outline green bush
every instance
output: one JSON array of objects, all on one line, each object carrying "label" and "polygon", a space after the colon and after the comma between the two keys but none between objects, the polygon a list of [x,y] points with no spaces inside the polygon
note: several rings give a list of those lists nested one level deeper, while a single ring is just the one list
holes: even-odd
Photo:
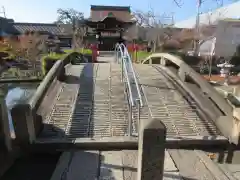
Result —
[{"label": "green bush", "polygon": [[62,58],[64,54],[50,53],[50,54],[43,56],[41,60],[41,66],[43,75],[47,75],[45,74],[49,71],[56,61]]},{"label": "green bush", "polygon": [[136,52],[132,52],[130,53],[132,57],[132,59],[133,61],[138,63],[142,61],[150,55],[153,53],[150,52],[142,51],[138,51]]},{"label": "green bush", "polygon": [[12,53],[4,50],[0,50],[0,59],[9,60],[11,60],[16,59],[16,55],[15,55]]},{"label": "green bush", "polygon": [[[74,49],[64,50],[65,53],[60,53],[62,54],[56,53],[51,53],[42,57],[41,63],[42,71],[42,72],[45,76],[46,74],[51,68],[57,60],[59,60],[65,56],[66,56],[71,53],[76,51],[72,50]],[[77,50],[77,52],[82,53],[84,55],[91,55],[92,53],[93,52],[89,49],[80,49],[82,50]]]},{"label": "green bush", "polygon": [[[83,54],[87,54],[86,55],[92,54],[92,50],[90,49],[79,49],[75,51],[79,52]],[[70,49],[66,50],[63,51],[67,53],[73,52],[76,50]]]}]

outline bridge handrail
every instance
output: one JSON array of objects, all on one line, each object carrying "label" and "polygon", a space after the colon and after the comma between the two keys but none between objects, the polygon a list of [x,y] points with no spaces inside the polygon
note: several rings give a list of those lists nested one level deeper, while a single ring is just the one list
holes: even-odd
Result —
[{"label": "bridge handrail", "polygon": [[75,57],[77,53],[78,52],[72,52],[65,55],[55,63],[46,75],[38,87],[36,91],[32,97],[30,99],[28,103],[33,107],[38,108],[39,104],[44,97],[49,86],[53,81],[53,79],[57,77],[60,81],[65,77],[63,77],[65,74],[65,66],[70,63],[71,63],[71,57],[73,56]]},{"label": "bridge handrail", "polygon": [[[121,48],[121,54],[128,59],[127,63],[129,64],[130,70],[133,76],[133,81],[136,87],[137,91],[137,99],[134,100],[134,105],[137,104],[135,103],[138,99],[141,107],[143,106],[143,103],[142,98],[140,90],[139,86],[140,87],[137,79],[136,76],[135,70],[134,70],[130,55],[129,54],[129,53],[126,47],[123,43],[119,44],[116,44],[116,51],[118,48],[118,46],[120,50]],[[125,61],[126,64],[126,59],[124,59]]]},{"label": "bridge handrail", "polygon": [[140,103],[141,108],[143,105],[142,97],[141,94],[140,90],[139,86],[140,87],[137,79],[136,76],[135,70],[134,70],[132,61],[128,51],[125,45],[122,43],[121,46],[123,47],[124,51],[125,52],[128,59],[132,74],[133,74],[133,79],[136,86],[137,91],[138,99]]},{"label": "bridge handrail", "polygon": [[15,132],[17,141],[21,143],[25,141],[29,141],[27,142],[32,143],[36,140],[36,133],[37,135],[40,128],[40,126],[39,121],[36,113],[46,94],[49,89],[50,85],[56,80],[59,81],[63,81],[65,77],[65,66],[70,63],[71,63],[72,58],[76,56],[77,52],[71,52],[62,57],[61,59],[57,61],[46,75],[38,87],[36,91],[32,97],[26,103],[18,104],[12,108],[11,113],[14,126],[16,125],[16,127]]},{"label": "bridge handrail", "polygon": [[[128,90],[129,95],[129,99],[132,107],[134,106],[134,102],[133,98],[131,85],[130,82],[128,75],[127,67],[126,65],[126,61],[124,57],[124,53],[121,47],[122,46],[116,46],[116,52],[118,52],[118,50],[119,50],[121,57],[122,60],[121,60],[123,71],[123,75],[125,76]],[[118,57],[117,59],[119,59]]]},{"label": "bridge handrail", "polygon": [[[121,79],[123,82],[123,75],[126,79],[127,83],[127,89],[129,98],[127,99],[131,102],[128,102],[129,107],[129,113],[128,130],[128,134],[130,137],[132,133],[132,129],[133,123],[132,125],[133,111],[133,106],[134,108],[137,103],[138,109],[138,121],[139,123],[140,115],[140,106],[142,105],[140,101],[139,96],[141,99],[140,92],[139,90],[138,97],[137,99],[134,99],[133,94],[132,84],[129,79],[129,73],[135,73],[134,71],[130,72],[129,71],[129,65],[127,67],[127,62],[128,64],[130,63],[126,61],[128,60],[126,59],[130,57],[125,56],[127,55],[126,49],[124,49],[124,45],[122,44],[116,44],[115,50],[117,58],[118,64],[120,61],[121,65]],[[138,84],[136,81],[135,85],[138,86]],[[128,59],[129,60],[131,65],[131,59]],[[120,59],[119,56],[119,52],[120,54]]]},{"label": "bridge handrail", "polygon": [[152,59],[153,58],[161,58],[161,65],[166,65],[167,63],[167,61],[169,61],[179,67],[178,74],[183,81],[187,74],[188,75],[193,78],[195,82],[199,85],[203,92],[209,94],[213,100],[219,107],[220,109],[228,115],[232,114],[232,109],[230,105],[224,100],[220,94],[214,92],[217,92],[213,87],[196,72],[179,57],[177,56],[166,53],[154,53],[143,60],[143,63],[148,60]]}]

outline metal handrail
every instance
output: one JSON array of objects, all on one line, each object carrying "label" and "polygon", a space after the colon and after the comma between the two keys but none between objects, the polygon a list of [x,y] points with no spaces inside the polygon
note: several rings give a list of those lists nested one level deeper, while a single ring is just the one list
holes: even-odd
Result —
[{"label": "metal handrail", "polygon": [[132,132],[132,120],[133,114],[132,110],[134,105],[135,105],[133,98],[132,89],[128,74],[126,63],[126,56],[124,54],[122,46],[121,46],[118,44],[117,43],[115,51],[117,56],[117,60],[119,63],[119,58],[118,56],[120,51],[120,56],[121,70],[121,79],[123,83],[123,75],[126,79],[127,85],[127,95],[129,96],[128,99],[129,116],[128,125],[128,136],[131,136]]},{"label": "metal handrail", "polygon": [[136,77],[136,76],[133,66],[131,59],[131,58],[125,45],[123,44],[120,45],[123,47],[125,54],[127,57],[129,61],[130,66],[133,76],[134,82],[136,86],[138,97],[140,104],[141,108],[143,105],[143,103],[141,94],[138,81]]},{"label": "metal handrail", "polygon": [[[122,72],[121,77],[123,82],[123,73],[127,81],[127,86],[129,93],[129,99],[131,104],[129,104],[129,119],[128,130],[129,136],[131,136],[132,130],[133,121],[132,123],[133,114],[132,110],[137,104],[138,116],[138,124],[140,124],[140,110],[143,105],[139,86],[134,69],[133,68],[132,62],[127,49],[125,45],[123,44],[116,44],[115,53],[116,51],[116,57],[118,62],[118,64],[120,60]],[[137,97],[138,98],[134,99],[132,91],[132,84],[135,84],[137,92]],[[133,77],[133,81],[135,82],[130,82],[129,73],[131,73]],[[121,56],[119,59],[119,51]],[[128,67],[127,65],[128,62]]]},{"label": "metal handrail", "polygon": [[[121,54],[121,63],[123,72],[126,79],[127,86],[129,94],[129,99],[132,107],[133,105],[134,107],[134,102],[133,98],[131,85],[130,82],[127,71],[126,62],[123,51],[122,52],[121,46],[116,46],[116,50],[115,48],[116,53],[118,53],[119,50]],[[119,59],[118,54],[117,55],[117,60]],[[123,78],[122,76],[122,80],[123,82]]]}]

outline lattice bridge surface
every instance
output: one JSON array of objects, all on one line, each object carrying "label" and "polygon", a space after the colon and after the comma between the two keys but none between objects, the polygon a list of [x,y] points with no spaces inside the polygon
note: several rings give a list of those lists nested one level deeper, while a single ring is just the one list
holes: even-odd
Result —
[{"label": "lattice bridge surface", "polygon": [[[69,65],[66,68],[67,77],[58,90],[52,106],[44,119],[46,126],[38,139],[41,141],[59,139],[91,138],[114,137],[121,137],[127,135],[128,125],[128,118],[129,114],[127,98],[124,84],[121,80],[121,69],[119,64],[109,63]],[[149,65],[145,65],[140,64],[134,66],[141,88],[142,97],[144,101],[144,105],[140,113],[141,121],[147,121],[149,117],[156,118],[164,122],[167,128],[167,137],[196,136],[221,136],[221,134],[212,122],[201,119],[198,114],[198,110],[194,101],[187,101],[169,79],[164,76],[164,72],[162,72]],[[137,112],[134,108],[133,125],[133,134],[137,135],[138,128],[137,117]]]}]

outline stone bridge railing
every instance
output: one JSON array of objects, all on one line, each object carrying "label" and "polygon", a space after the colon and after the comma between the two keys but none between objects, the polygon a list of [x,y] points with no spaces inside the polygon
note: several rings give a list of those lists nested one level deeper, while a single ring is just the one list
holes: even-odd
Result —
[{"label": "stone bridge railing", "polygon": [[48,106],[47,102],[44,103],[45,100],[48,92],[53,88],[58,85],[62,81],[64,81],[65,77],[65,66],[70,63],[71,63],[78,53],[77,52],[74,52],[67,54],[55,63],[38,87],[35,93],[28,103],[24,104],[17,104],[11,111],[16,138],[16,142],[19,144],[26,144],[34,142],[36,139],[36,135],[41,131],[42,127],[42,119],[41,112],[39,115],[39,107],[42,106]]},{"label": "stone bridge railing", "polygon": [[[160,59],[160,63],[163,67],[166,73],[176,81],[194,100],[197,104],[200,109],[214,122],[223,135],[229,139],[233,144],[238,144],[240,128],[239,127],[239,121],[236,117],[235,119],[233,113],[233,108],[217,91],[214,87],[213,87],[196,72],[180,58],[180,57],[165,53],[158,53],[148,56],[143,62],[147,61],[151,62],[154,59]],[[216,118],[216,115],[212,112],[210,108],[207,108],[207,104],[202,101],[203,97],[199,98],[196,94],[185,82],[189,80],[197,86],[199,91],[201,91],[205,98],[209,99],[222,113],[222,115]],[[167,66],[172,66],[178,71],[174,74]]]},{"label": "stone bridge railing", "polygon": [[46,103],[42,105],[47,94],[49,90],[64,80],[65,76],[65,66],[73,61],[79,53],[73,52],[68,54],[61,59],[56,62],[51,69],[47,74],[37,89],[36,93],[33,96],[28,103],[24,104],[17,104],[11,111],[15,134],[15,138],[14,140],[10,131],[8,113],[5,100],[2,100],[0,107],[0,160],[1,158],[0,167],[0,178],[14,162],[14,159],[18,157],[20,149],[23,147],[34,142],[37,134],[41,131],[42,123],[42,118],[37,112],[40,106],[44,106],[49,107]]}]

